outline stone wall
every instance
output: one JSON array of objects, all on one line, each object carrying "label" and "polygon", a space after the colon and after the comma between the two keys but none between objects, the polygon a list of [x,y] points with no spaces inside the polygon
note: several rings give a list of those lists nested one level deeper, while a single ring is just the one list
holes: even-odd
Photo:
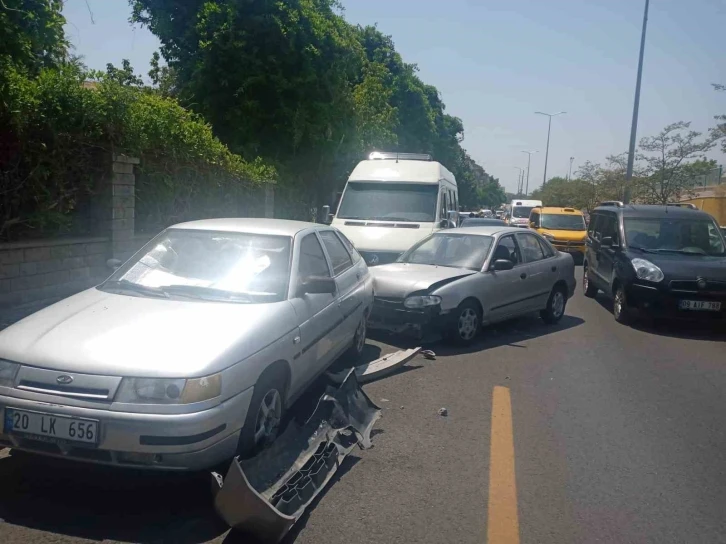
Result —
[{"label": "stone wall", "polygon": [[81,238],[55,241],[51,240],[24,243],[0,244],[0,306],[23,304],[40,300],[66,296],[98,283],[107,277],[110,271],[106,266],[109,244],[109,238]]}]

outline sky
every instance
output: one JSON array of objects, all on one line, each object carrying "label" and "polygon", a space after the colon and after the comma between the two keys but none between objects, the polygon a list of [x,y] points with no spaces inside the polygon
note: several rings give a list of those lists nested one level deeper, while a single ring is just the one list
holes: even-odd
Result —
[{"label": "sky", "polygon": [[[566,176],[573,156],[573,172],[586,161],[603,162],[606,156],[626,152],[628,147],[643,14],[643,0],[344,0],[345,18],[353,24],[376,25],[383,33],[391,35],[405,62],[418,64],[421,80],[438,88],[449,113],[463,119],[465,130],[464,146],[472,157],[510,191],[516,190],[519,169],[527,166],[526,150],[533,150],[529,181],[530,191],[542,185],[547,131],[547,118],[533,112],[568,112],[552,119],[547,177]],[[677,121],[692,121],[692,129],[704,132],[715,124],[712,116],[726,112],[726,92],[714,92],[711,83],[726,83],[723,30],[726,26],[726,0],[651,0],[642,84],[638,137],[657,134],[664,126]],[[130,9],[127,0],[65,0],[66,34],[89,68],[104,69],[107,62],[119,65],[127,57],[137,72],[146,74],[152,54],[159,46],[158,40],[145,28],[128,24]],[[726,157],[715,149],[708,156],[725,164]]]}]

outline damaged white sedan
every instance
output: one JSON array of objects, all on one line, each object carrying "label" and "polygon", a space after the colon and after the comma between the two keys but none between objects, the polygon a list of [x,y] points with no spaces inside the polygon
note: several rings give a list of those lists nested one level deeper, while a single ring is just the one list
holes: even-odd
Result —
[{"label": "damaged white sedan", "polygon": [[421,336],[440,332],[454,342],[469,343],[474,340],[482,325],[493,323],[538,310],[544,322],[555,323],[563,317],[567,301],[575,292],[574,259],[568,254],[560,253],[538,234],[517,228],[492,226],[453,229],[436,233],[418,243],[401,256],[396,263],[371,268],[374,281],[374,305],[369,320],[369,327],[398,333],[413,332]]},{"label": "damaged white sedan", "polygon": [[367,315],[372,303],[372,281],[365,263],[345,237],[332,227],[291,221],[256,219],[213,219],[176,225],[158,235],[101,285],[54,304],[0,332],[0,446],[95,463],[163,469],[199,470],[263,447],[275,438],[285,408],[342,353],[360,354],[365,344]]}]

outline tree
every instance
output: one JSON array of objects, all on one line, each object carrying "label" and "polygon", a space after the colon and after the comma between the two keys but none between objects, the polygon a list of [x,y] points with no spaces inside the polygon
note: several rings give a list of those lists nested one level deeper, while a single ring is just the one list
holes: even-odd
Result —
[{"label": "tree", "polygon": [[[373,26],[352,26],[344,20],[336,0],[240,1],[216,0],[129,0],[133,8],[132,20],[148,27],[161,41],[160,53],[167,63],[175,97],[204,116],[221,140],[246,158],[259,155],[278,166],[283,191],[294,187],[307,208],[328,202],[332,190],[341,188],[353,166],[373,149],[429,153],[453,172],[459,182],[462,204],[498,199],[498,182],[475,167],[476,163],[460,147],[465,133],[462,120],[448,114],[437,89],[419,79],[416,65],[405,63],[390,38]],[[153,59],[150,75],[162,94],[162,70],[158,56]]]},{"label": "tree", "polygon": [[4,72],[9,64],[26,71],[31,75],[37,75],[42,68],[56,66],[67,58],[68,44],[63,31],[65,20],[61,13],[63,5],[62,0],[3,0],[0,10],[0,72]]},{"label": "tree", "polygon": [[640,196],[644,202],[664,204],[680,200],[681,196],[691,190],[693,177],[705,173],[704,169],[708,164],[703,154],[715,146],[714,136],[701,139],[702,133],[690,130],[690,122],[678,122],[667,126],[658,135],[641,139],[639,147],[643,153],[641,157],[645,164],[644,177],[640,185]]},{"label": "tree", "polygon": [[[709,130],[710,134],[714,141],[719,140],[721,141],[721,149],[722,153],[726,153],[726,115],[719,115],[714,117],[717,122],[716,126]],[[713,84],[714,89],[721,92],[726,91],[726,85],[717,84]]]}]

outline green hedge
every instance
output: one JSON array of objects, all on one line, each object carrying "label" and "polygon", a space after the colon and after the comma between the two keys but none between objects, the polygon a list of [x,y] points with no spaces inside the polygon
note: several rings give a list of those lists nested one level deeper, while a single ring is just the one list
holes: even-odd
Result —
[{"label": "green hedge", "polygon": [[[145,183],[139,187],[139,196],[155,211],[155,222],[164,223],[178,216],[186,218],[213,213],[215,202],[222,204],[233,198],[242,198],[251,187],[276,180],[275,170],[259,161],[246,162],[231,152],[214,136],[210,127],[198,116],[182,108],[174,99],[160,96],[153,89],[125,85],[96,73],[91,73],[69,62],[57,68],[42,69],[37,77],[29,77],[25,72],[5,63],[0,78],[0,238],[5,240],[83,231],[87,226],[84,210],[92,197],[97,180],[108,172],[110,152],[125,153],[142,159],[141,173]],[[203,203],[204,210],[194,211],[195,203]],[[88,77],[96,79],[89,84]]]}]

